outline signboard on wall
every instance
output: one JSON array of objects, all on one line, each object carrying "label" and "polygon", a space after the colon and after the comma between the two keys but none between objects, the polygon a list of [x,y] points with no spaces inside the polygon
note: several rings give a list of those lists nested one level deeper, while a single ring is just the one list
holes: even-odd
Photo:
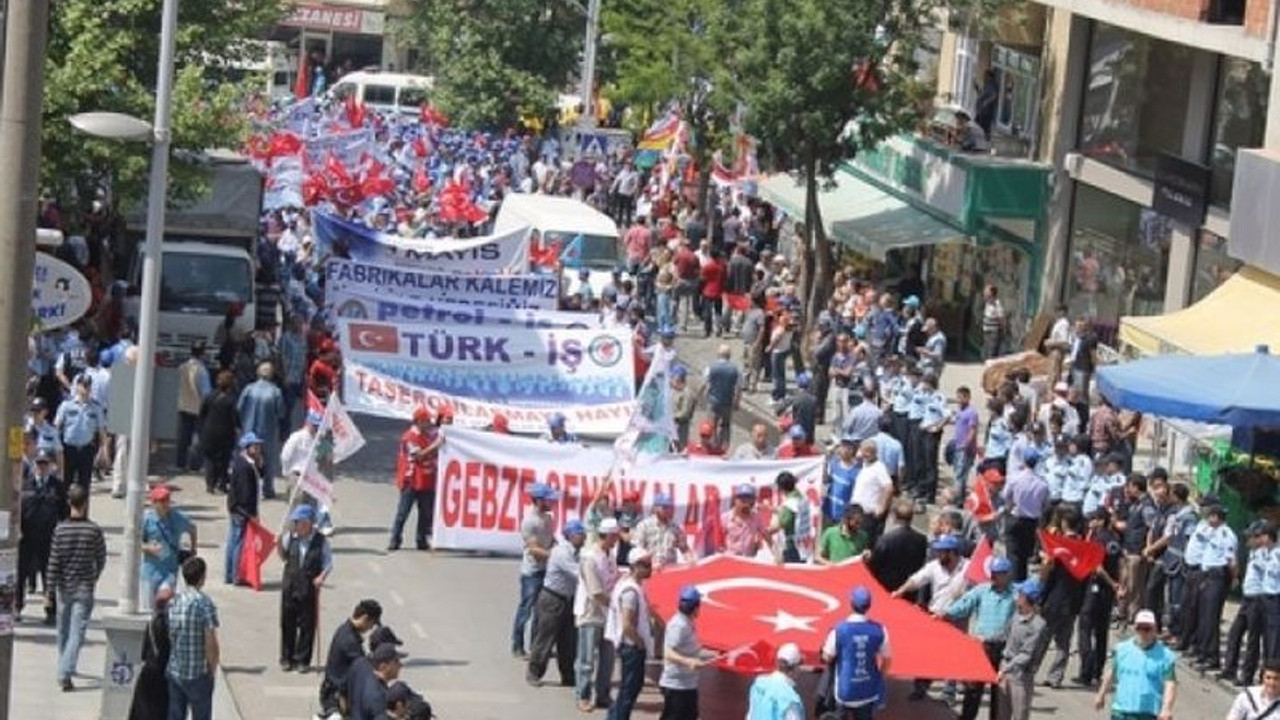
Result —
[{"label": "signboard on wall", "polygon": [[385,27],[384,13],[376,11],[345,7],[336,7],[324,5],[301,4],[295,6],[293,12],[281,24],[285,26],[314,30],[356,34],[379,35],[383,34]]},{"label": "signboard on wall", "polygon": [[1210,181],[1210,168],[1172,155],[1165,154],[1158,159],[1154,181],[1153,210],[1176,221],[1192,227],[1199,227],[1205,220]]}]

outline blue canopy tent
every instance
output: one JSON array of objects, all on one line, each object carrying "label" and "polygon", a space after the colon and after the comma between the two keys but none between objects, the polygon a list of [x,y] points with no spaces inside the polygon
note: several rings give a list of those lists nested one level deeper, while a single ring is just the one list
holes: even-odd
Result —
[{"label": "blue canopy tent", "polygon": [[1250,446],[1252,431],[1264,428],[1280,428],[1280,357],[1270,355],[1267,346],[1259,346],[1254,353],[1211,356],[1170,355],[1153,357],[1102,368],[1098,371],[1097,380],[1100,393],[1116,406],[1154,415],[1231,426],[1241,445]]}]

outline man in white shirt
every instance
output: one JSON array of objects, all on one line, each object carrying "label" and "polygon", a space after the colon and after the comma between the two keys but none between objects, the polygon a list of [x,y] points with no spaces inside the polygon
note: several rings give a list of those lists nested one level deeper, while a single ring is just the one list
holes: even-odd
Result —
[{"label": "man in white shirt", "polygon": [[869,439],[862,442],[859,449],[859,458],[863,465],[857,476],[850,500],[851,504],[860,506],[864,512],[864,525],[868,525],[868,534],[873,537],[878,537],[888,513],[894,490],[893,481],[883,463],[878,458],[878,449],[875,440]]},{"label": "man in white shirt", "polygon": [[1071,325],[1068,315],[1068,307],[1064,304],[1057,307],[1055,315],[1055,320],[1048,336],[1044,342],[1045,349],[1051,356],[1053,363],[1053,378],[1055,382],[1062,377],[1062,372],[1064,359],[1071,342]]},{"label": "man in white shirt", "polygon": [[1235,698],[1226,716],[1226,720],[1259,720],[1276,717],[1280,704],[1280,661],[1273,659],[1266,662],[1263,667],[1261,685],[1245,688]]}]

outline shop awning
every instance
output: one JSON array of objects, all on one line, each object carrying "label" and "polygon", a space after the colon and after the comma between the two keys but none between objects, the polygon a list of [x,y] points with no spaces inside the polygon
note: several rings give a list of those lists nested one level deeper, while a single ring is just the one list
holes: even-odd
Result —
[{"label": "shop awning", "polygon": [[[893,250],[967,240],[966,235],[960,230],[844,171],[836,173],[837,187],[820,192],[819,203],[825,231],[831,239],[875,260],[884,261],[888,251]],[[802,220],[805,213],[805,186],[786,173],[768,176],[759,185],[760,197]]]},{"label": "shop awning", "polygon": [[1147,356],[1172,352],[1202,355],[1249,352],[1260,344],[1280,349],[1280,277],[1251,266],[1245,266],[1206,297],[1189,307],[1166,315],[1145,317],[1129,316],[1121,318],[1119,338]]}]

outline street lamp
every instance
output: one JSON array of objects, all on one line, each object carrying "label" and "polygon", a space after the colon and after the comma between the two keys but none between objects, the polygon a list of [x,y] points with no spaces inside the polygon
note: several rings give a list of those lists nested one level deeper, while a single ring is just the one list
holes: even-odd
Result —
[{"label": "street lamp", "polygon": [[178,0],[163,0],[154,123],[121,113],[91,112],[72,116],[69,121],[77,130],[99,138],[122,141],[151,141],[152,147],[142,268],[138,337],[138,359],[135,371],[126,471],[127,486],[121,612],[126,615],[138,614],[140,586],[142,506],[149,447],[154,373],[150,370],[156,354],[161,257],[167,194],[175,46]]}]

